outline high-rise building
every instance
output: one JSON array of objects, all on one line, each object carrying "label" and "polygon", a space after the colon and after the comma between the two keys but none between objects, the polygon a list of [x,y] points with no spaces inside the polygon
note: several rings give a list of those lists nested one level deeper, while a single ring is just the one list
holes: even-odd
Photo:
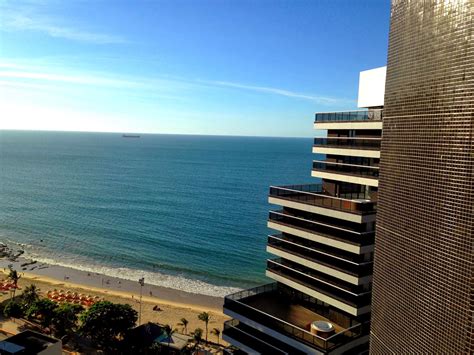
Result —
[{"label": "high-rise building", "polygon": [[379,196],[373,290],[371,348],[373,354],[417,353],[422,354],[474,354],[474,245],[473,227],[474,162],[473,142],[474,126],[474,37],[473,14],[474,2],[469,0],[445,0],[405,1],[394,0],[392,4],[381,155]]},{"label": "high-rise building", "polygon": [[225,324],[223,339],[249,353],[276,354],[336,354],[368,348],[375,225],[382,119],[383,94],[385,78],[385,67],[361,73],[359,89],[359,106],[369,109],[347,112],[317,113],[315,117],[315,129],[328,131],[325,138],[315,138],[313,150],[317,158],[313,163],[312,176],[319,179],[319,184],[270,187],[269,202],[280,207],[269,213],[268,227],[277,232],[268,236],[267,251],[277,257],[267,260],[266,274],[274,283],[232,294],[225,298],[224,312],[234,319]]}]

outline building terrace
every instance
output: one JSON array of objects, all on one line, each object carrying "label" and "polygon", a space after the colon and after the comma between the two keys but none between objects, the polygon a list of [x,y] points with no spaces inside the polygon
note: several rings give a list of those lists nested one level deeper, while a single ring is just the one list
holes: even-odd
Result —
[{"label": "building terrace", "polygon": [[[258,323],[267,330],[277,332],[289,340],[290,346],[292,341],[301,342],[310,347],[326,351],[332,350],[349,342],[363,334],[368,334],[368,328],[366,322],[359,322],[354,318],[321,301],[278,283],[273,283],[232,294],[225,298],[224,307],[225,313],[246,323],[244,317]],[[313,321],[330,322],[334,327],[334,333],[326,338],[310,332],[310,326]]]},{"label": "building terrace", "polygon": [[364,193],[356,192],[348,192],[340,195],[343,197],[335,197],[326,192],[321,184],[306,184],[304,185],[272,186],[270,188],[269,198],[273,198],[287,200],[294,202],[326,208],[361,215],[374,214],[376,209],[376,202],[366,199]]}]

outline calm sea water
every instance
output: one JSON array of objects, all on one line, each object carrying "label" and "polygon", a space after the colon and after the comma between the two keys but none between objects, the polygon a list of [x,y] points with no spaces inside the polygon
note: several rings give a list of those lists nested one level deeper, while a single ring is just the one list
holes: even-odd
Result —
[{"label": "calm sea water", "polygon": [[27,255],[42,261],[135,280],[144,275],[146,282],[202,294],[223,295],[236,289],[256,285],[266,281],[264,274],[266,254],[266,220],[268,212],[267,194],[269,185],[311,182],[311,139],[227,137],[210,136],[142,135],[140,139],[122,138],[120,134],[0,131],[0,241],[24,243]]}]

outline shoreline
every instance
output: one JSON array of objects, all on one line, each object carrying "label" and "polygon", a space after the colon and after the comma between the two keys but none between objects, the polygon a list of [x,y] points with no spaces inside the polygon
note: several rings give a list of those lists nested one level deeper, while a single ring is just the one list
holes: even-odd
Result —
[{"label": "shoreline", "polygon": [[[140,286],[138,282],[105,276],[98,273],[91,273],[66,267],[36,263],[45,267],[32,270],[22,270],[21,265],[29,260],[25,258],[17,258],[17,260],[0,259],[0,278],[6,279],[8,275],[8,264],[12,265],[21,276],[18,282],[19,288],[17,295],[21,295],[23,288],[33,283],[37,286],[42,296],[46,297],[47,292],[57,289],[95,296],[114,303],[129,304],[140,314],[137,325],[144,324],[148,322],[158,323],[162,325],[169,325],[180,333],[189,334],[197,328],[204,329],[204,323],[198,319],[198,315],[203,312],[208,312],[210,316],[209,329],[217,328],[222,332],[225,321],[231,319],[223,313],[223,298],[189,293],[183,291],[152,285],[147,285],[145,280],[142,298],[140,303]],[[0,303],[10,299],[11,294],[3,291],[0,295]],[[188,322],[186,329],[180,324],[184,317]],[[214,341],[216,336],[209,334],[209,340]],[[221,344],[226,344],[221,338]]]},{"label": "shoreline", "polygon": [[[6,258],[0,259],[0,270],[3,269],[3,274],[8,274],[8,265],[11,265],[25,279],[35,282],[47,283],[53,286],[68,288],[82,289],[107,295],[120,297],[131,301],[138,300],[140,296],[140,286],[138,281],[133,281],[116,277],[111,277],[103,274],[84,271],[72,268],[38,262],[27,266],[27,270],[23,270],[22,264],[30,263],[34,260],[23,257],[19,257],[15,262]],[[142,297],[144,302],[159,304],[165,304],[176,307],[186,308],[190,308],[201,311],[209,311],[222,314],[223,297],[218,297],[192,293],[180,290],[149,284],[148,285],[145,278],[145,284],[142,289]]]}]

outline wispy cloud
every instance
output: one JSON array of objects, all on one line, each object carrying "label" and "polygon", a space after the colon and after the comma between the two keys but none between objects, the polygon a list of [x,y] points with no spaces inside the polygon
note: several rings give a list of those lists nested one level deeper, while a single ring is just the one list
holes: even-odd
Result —
[{"label": "wispy cloud", "polygon": [[226,88],[242,90],[262,94],[287,97],[299,100],[304,100],[327,106],[344,105],[352,105],[356,102],[352,99],[313,95],[279,88],[238,83],[239,82],[208,80],[197,80],[178,77],[160,77],[148,78],[137,76],[125,76],[107,72],[80,71],[62,68],[53,70],[47,67],[37,66],[31,66],[5,61],[0,61],[0,78],[4,81],[11,81],[23,84],[27,82],[32,83],[47,83],[51,84],[58,83],[70,84],[75,86],[81,85],[128,90],[136,92],[159,92],[163,94],[170,94],[172,98],[183,97],[187,94],[204,89],[222,90]]},{"label": "wispy cloud", "polygon": [[125,39],[119,36],[103,33],[95,32],[62,24],[63,19],[50,16],[45,16],[37,12],[34,3],[31,3],[26,6],[18,6],[10,5],[6,2],[0,5],[0,10],[2,13],[2,21],[0,21],[0,29],[7,31],[36,31],[47,35],[51,37],[60,38],[81,42],[96,44],[115,44],[128,42]]},{"label": "wispy cloud", "polygon": [[26,79],[43,81],[54,82],[61,82],[74,84],[91,85],[96,86],[129,87],[129,88],[133,87],[138,88],[142,86],[139,82],[137,82],[119,79],[112,79],[98,76],[82,75],[55,74],[51,73],[41,72],[19,71],[5,70],[0,70],[0,78],[9,79]]},{"label": "wispy cloud", "polygon": [[313,101],[320,104],[326,105],[330,105],[344,103],[352,103],[353,101],[348,99],[340,98],[336,98],[323,96],[313,95],[297,92],[292,91],[284,89],[271,87],[250,85],[240,83],[224,81],[205,81],[205,83],[218,86],[235,88],[240,89],[271,94],[294,98],[308,100]]},{"label": "wispy cloud", "polygon": [[40,65],[29,65],[0,60],[0,89],[19,90],[32,90],[42,92],[53,92],[57,95],[66,96],[74,91],[84,96],[93,92],[99,92],[104,95],[114,95],[120,92],[132,97],[150,100],[157,99],[184,100],[192,89],[201,87],[190,82],[164,78],[147,78],[139,76],[125,76],[110,72],[83,70],[61,67],[56,67],[54,70],[48,66]]}]

